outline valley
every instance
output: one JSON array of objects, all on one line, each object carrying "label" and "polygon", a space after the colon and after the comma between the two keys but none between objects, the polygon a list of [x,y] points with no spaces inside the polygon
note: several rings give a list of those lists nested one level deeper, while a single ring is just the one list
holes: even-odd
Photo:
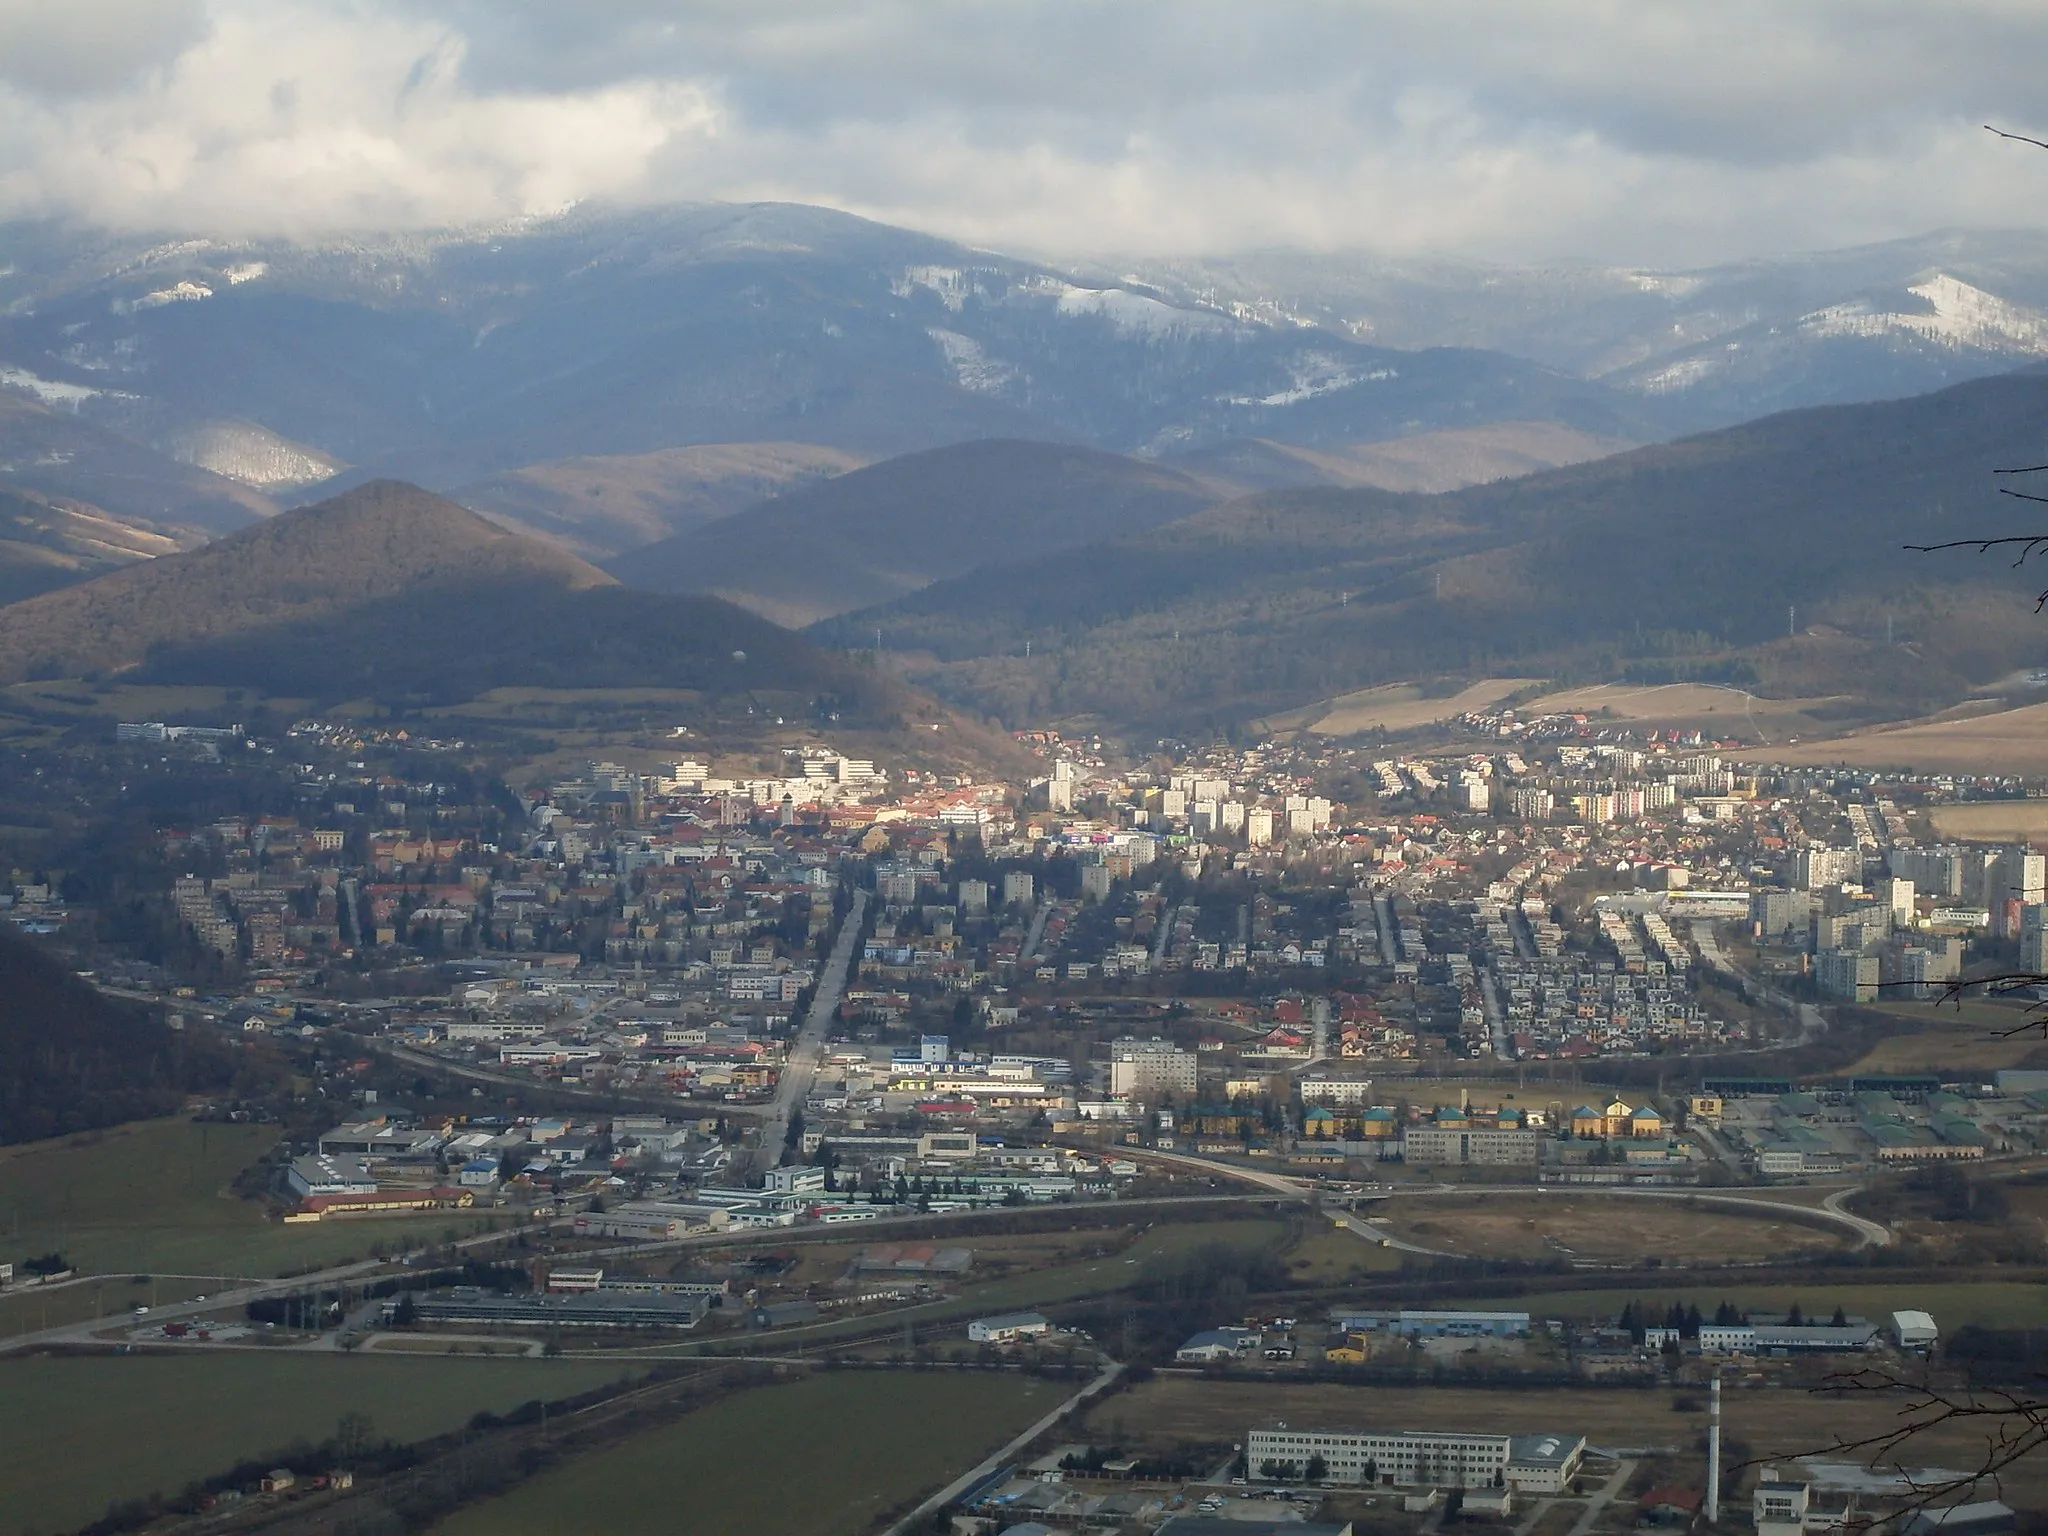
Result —
[{"label": "valley", "polygon": [[[2048,236],[1978,232],[1683,269],[1266,252],[1213,258],[1016,256],[818,206],[587,200],[486,225],[177,240],[18,223],[0,288],[0,1382],[13,1380],[8,1531],[161,1536],[731,1527],[835,1536],[1127,1530],[1424,1536],[1496,1506],[1522,1536],[1619,1536],[1699,1503],[1706,1394],[1726,1384],[1731,1512],[1769,1454],[1831,1501],[1844,1479],[1907,1536],[1924,1466],[1831,1464],[1813,1403],[1844,1371],[1894,1371],[1977,1394],[2048,1361],[2040,1238],[2048,1212],[2048,709],[2038,572],[1944,544],[2019,528],[2001,471],[2039,463],[2048,401]],[[1924,1428],[1948,1492],[2048,1498],[2038,1467],[1987,1483],[1971,1425]],[[1823,1427],[1874,1428],[1893,1407],[1856,1398]]]}]

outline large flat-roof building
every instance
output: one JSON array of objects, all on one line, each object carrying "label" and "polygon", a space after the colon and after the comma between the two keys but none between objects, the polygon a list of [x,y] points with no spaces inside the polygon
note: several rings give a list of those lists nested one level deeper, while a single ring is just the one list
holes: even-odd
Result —
[{"label": "large flat-roof building", "polygon": [[1110,1090],[1113,1097],[1147,1096],[1170,1092],[1184,1097],[1195,1094],[1197,1082],[1196,1057],[1167,1041],[1124,1038],[1113,1042],[1110,1072]]},{"label": "large flat-roof building", "polygon": [[1327,1482],[1386,1486],[1507,1487],[1529,1492],[1559,1492],[1569,1484],[1584,1458],[1585,1437],[1556,1434],[1521,1436],[1433,1431],[1385,1430],[1340,1431],[1307,1429],[1278,1424],[1251,1429],[1246,1442],[1246,1460],[1252,1476],[1300,1475],[1312,1459],[1321,1458]]},{"label": "large flat-roof building", "polygon": [[1451,1310],[1402,1309],[1398,1311],[1332,1309],[1330,1320],[1334,1330],[1344,1332],[1382,1332],[1412,1338],[1444,1338],[1477,1337],[1516,1338],[1527,1337],[1531,1330],[1530,1314],[1523,1312],[1494,1312]]},{"label": "large flat-roof building", "polygon": [[1445,1124],[1409,1126],[1403,1135],[1403,1158],[1408,1163],[1500,1166],[1537,1164],[1541,1153],[1539,1133],[1528,1130]]}]

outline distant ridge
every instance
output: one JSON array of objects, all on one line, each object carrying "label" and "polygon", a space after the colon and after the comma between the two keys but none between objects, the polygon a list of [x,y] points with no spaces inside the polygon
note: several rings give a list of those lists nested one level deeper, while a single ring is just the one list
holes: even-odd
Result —
[{"label": "distant ridge", "polygon": [[880,626],[896,651],[919,658],[912,680],[1017,725],[1073,719],[1117,719],[1176,729],[1225,726],[1386,682],[1509,676],[1730,685],[1778,696],[1825,696],[1841,722],[1931,711],[2042,663],[2048,624],[2030,612],[2043,575],[1965,551],[1917,555],[1905,546],[2025,531],[1991,471],[2048,456],[2048,374],[2029,369],[1900,400],[1805,409],[1613,457],[1430,497],[1368,489],[1290,488],[1235,500],[1123,539],[952,578],[878,609],[844,615],[816,628],[824,642],[855,646]]},{"label": "distant ridge", "polygon": [[1218,499],[1217,490],[1178,469],[1091,449],[1047,442],[989,439],[904,455],[804,488],[609,562],[621,580],[659,590],[715,593],[781,623],[799,625],[894,598],[981,567],[1135,533],[1187,515]]},{"label": "distant ridge", "polygon": [[861,467],[866,458],[837,449],[792,442],[743,442],[670,448],[642,454],[580,457],[524,466],[449,492],[450,498],[513,530],[549,540],[591,560],[614,556],[663,540],[809,483]]},{"label": "distant ridge", "polygon": [[0,681],[135,667],[160,646],[184,645],[268,626],[302,623],[424,588],[482,585],[524,579],[572,590],[611,584],[611,578],[556,548],[503,531],[472,512],[402,482],[377,480],[323,503],[291,511],[192,551],[127,567],[87,583],[0,608]]},{"label": "distant ridge", "polygon": [[196,534],[180,538],[139,520],[120,517],[85,503],[24,491],[0,491],[0,606],[84,581],[107,570],[172,553],[197,540]]},{"label": "distant ridge", "polygon": [[245,688],[272,697],[446,705],[504,686],[568,690],[635,687],[695,691],[747,711],[892,730],[912,719],[943,725],[946,712],[901,684],[718,599],[627,591],[606,574],[552,545],[500,529],[475,513],[403,482],[377,481],[183,554],[171,555],[0,609],[0,682],[112,672],[141,681]]}]

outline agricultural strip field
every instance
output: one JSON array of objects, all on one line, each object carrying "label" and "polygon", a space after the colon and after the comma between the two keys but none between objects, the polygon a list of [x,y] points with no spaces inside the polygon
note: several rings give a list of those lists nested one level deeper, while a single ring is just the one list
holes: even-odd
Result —
[{"label": "agricultural strip field", "polygon": [[1450,696],[1425,697],[1421,689],[1411,684],[1392,684],[1357,692],[1273,719],[1273,727],[1305,729],[1325,736],[1341,736],[1374,729],[1397,731],[1414,729],[1466,713],[1486,709],[1501,699],[1542,680],[1538,679],[1498,678],[1479,681]]},{"label": "agricultural strip field", "polygon": [[480,1410],[503,1411],[535,1398],[562,1399],[633,1373],[622,1363],[471,1358],[418,1359],[218,1352],[185,1356],[43,1357],[0,1361],[0,1536],[70,1529],[98,1517],[112,1501],[170,1492],[297,1441],[323,1441],[345,1413],[365,1413],[379,1436],[406,1442],[455,1429]]},{"label": "agricultural strip field", "polygon": [[[1450,1388],[1223,1382],[1161,1376],[1096,1404],[1083,1421],[1098,1444],[1117,1439],[1111,1426],[1120,1426],[1125,1448],[1165,1448],[1181,1442],[1241,1442],[1252,1425],[1281,1421],[1306,1428],[1413,1429],[1519,1434],[1550,1432],[1585,1435],[1592,1445],[1633,1448],[1672,1446],[1692,1469],[1687,1480],[1697,1487],[1704,1473],[1705,1390],[1547,1389],[1540,1393]],[[1848,1441],[1897,1426],[1898,1402],[1881,1394],[1820,1394],[1799,1387],[1728,1390],[1724,1397],[1724,1427],[1733,1460],[1823,1451],[1836,1436]],[[1985,1430],[1948,1427],[1915,1440],[1907,1461],[1966,1471],[1982,1462]],[[2002,1497],[2019,1507],[2039,1507],[2048,1494],[2048,1462],[2029,1457],[2008,1477]]]},{"label": "agricultural strip field", "polygon": [[848,1372],[817,1375],[796,1383],[754,1389],[547,1473],[507,1494],[463,1510],[438,1528],[439,1536],[608,1536],[618,1531],[682,1530],[776,1533],[780,1536],[854,1536],[882,1512],[945,1482],[1071,1394],[1072,1385],[1007,1374]]},{"label": "agricultural strip field", "polygon": [[1996,1002],[1974,997],[1956,1003],[1883,1001],[1874,1006],[1897,1021],[1899,1033],[1878,1040],[1864,1056],[1845,1070],[1852,1074],[1908,1074],[1933,1071],[1946,1075],[1966,1070],[1986,1072],[2015,1067],[2048,1054],[2039,1028],[2040,1017],[2027,1002]]},{"label": "agricultural strip field", "polygon": [[1944,839],[2001,843],[2031,841],[2048,834],[2048,799],[2025,799],[1976,802],[1931,807],[1927,813],[1935,832]]},{"label": "agricultural strip field", "polygon": [[1902,769],[1969,774],[2037,774],[2048,770],[2048,704],[2035,704],[1988,714],[1868,730],[1830,739],[1806,739],[1795,745],[1776,745],[1746,750],[1739,756],[1773,763]]},{"label": "agricultural strip field", "polygon": [[1841,1227],[1684,1201],[1531,1193],[1403,1198],[1377,1205],[1363,1214],[1376,1225],[1395,1236],[1446,1253],[1537,1261],[1562,1257],[1599,1263],[1630,1263],[1653,1257],[1680,1264],[1690,1256],[1710,1256],[1715,1263],[1786,1259],[1847,1246],[1853,1239]]},{"label": "agricultural strip field", "polygon": [[[0,1253],[16,1261],[56,1251],[84,1272],[217,1276],[268,1276],[370,1255],[374,1248],[399,1249],[477,1230],[486,1218],[455,1213],[421,1218],[324,1222],[290,1227],[266,1220],[259,1204],[236,1197],[230,1187],[237,1174],[267,1153],[277,1140],[274,1127],[158,1120],[0,1150]],[[39,1326],[42,1301],[30,1293],[0,1299],[0,1335]],[[52,1323],[62,1319],[54,1293],[49,1300]]]},{"label": "agricultural strip field", "polygon": [[1796,1302],[1807,1315],[1827,1318],[1837,1306],[1879,1324],[1895,1310],[1916,1309],[1929,1311],[1945,1334],[1967,1323],[2000,1328],[2048,1328],[2048,1287],[2020,1282],[1965,1282],[1942,1284],[1879,1284],[1822,1282],[1794,1285],[1658,1283],[1646,1276],[1642,1284],[1610,1289],[1527,1293],[1521,1296],[1463,1303],[1479,1309],[1500,1308],[1528,1311],[1532,1316],[1584,1319],[1614,1315],[1632,1299],[1662,1312],[1674,1301],[1698,1305],[1708,1317],[1725,1300],[1766,1321],[1783,1317]]}]

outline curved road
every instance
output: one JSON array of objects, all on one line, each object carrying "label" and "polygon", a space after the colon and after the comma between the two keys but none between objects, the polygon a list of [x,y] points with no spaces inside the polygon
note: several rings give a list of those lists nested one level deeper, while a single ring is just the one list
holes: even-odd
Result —
[{"label": "curved road", "polygon": [[[1889,1246],[1894,1235],[1886,1225],[1843,1209],[1842,1202],[1858,1191],[1854,1187],[1837,1191],[1815,1206],[1745,1195],[1687,1189],[1648,1189],[1628,1186],[1515,1184],[1502,1186],[1447,1185],[1415,1190],[1392,1189],[1385,1192],[1391,1197],[1436,1195],[1557,1193],[1622,1198],[1679,1200],[1829,1221],[1855,1233],[1859,1247]],[[1248,1182],[1281,1196],[1305,1201],[1314,1191],[1313,1181],[1232,1165],[1189,1154],[1127,1149],[1126,1155],[1162,1161]]]}]

